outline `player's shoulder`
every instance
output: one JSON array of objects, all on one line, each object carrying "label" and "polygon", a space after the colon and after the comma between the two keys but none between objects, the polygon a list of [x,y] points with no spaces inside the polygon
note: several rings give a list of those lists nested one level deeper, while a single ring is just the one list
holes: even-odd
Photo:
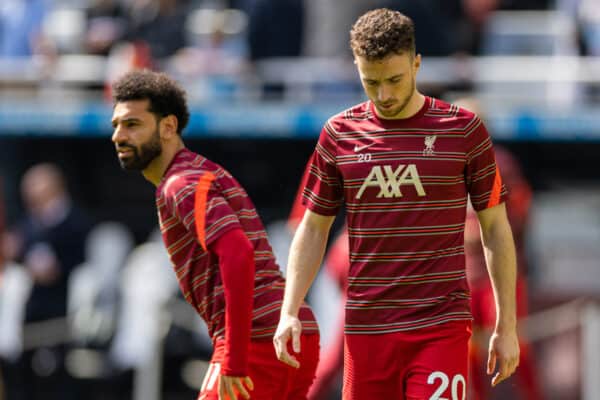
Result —
[{"label": "player's shoulder", "polygon": [[169,175],[165,180],[162,190],[165,194],[176,192],[181,189],[187,186],[197,183],[201,176],[205,175],[205,171],[197,169],[186,169],[177,171]]},{"label": "player's shoulder", "polygon": [[451,123],[457,127],[457,128],[470,126],[475,123],[479,124],[481,121],[477,114],[473,111],[463,106],[462,106],[436,98],[431,98],[430,105],[425,114],[427,117],[434,118],[441,122]]},{"label": "player's shoulder", "polygon": [[368,100],[350,107],[334,115],[327,120],[325,127],[333,130],[336,132],[342,132],[356,129],[356,126],[362,122],[371,120],[373,116]]},{"label": "player's shoulder", "polygon": [[167,196],[175,195],[186,189],[193,190],[201,179],[205,179],[210,181],[214,180],[218,177],[223,175],[223,169],[215,163],[200,155],[190,152],[182,157],[178,157],[174,162],[164,179],[163,183],[159,187],[161,194]]}]

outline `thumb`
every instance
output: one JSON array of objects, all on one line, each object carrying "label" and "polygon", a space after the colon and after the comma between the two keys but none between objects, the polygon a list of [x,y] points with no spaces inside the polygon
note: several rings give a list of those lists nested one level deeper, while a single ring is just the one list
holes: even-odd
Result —
[{"label": "thumb", "polygon": [[248,376],[246,376],[244,380],[247,387],[251,390],[255,389],[254,388],[254,385],[252,379]]},{"label": "thumb", "polygon": [[496,353],[494,349],[490,349],[488,356],[487,369],[487,374],[490,375],[492,374],[496,366]]}]

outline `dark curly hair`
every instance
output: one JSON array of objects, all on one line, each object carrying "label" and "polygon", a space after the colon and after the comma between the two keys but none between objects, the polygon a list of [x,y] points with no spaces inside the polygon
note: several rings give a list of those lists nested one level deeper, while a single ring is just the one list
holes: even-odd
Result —
[{"label": "dark curly hair", "polygon": [[368,60],[380,60],[393,53],[400,54],[407,52],[413,56],[415,52],[415,30],[413,21],[402,13],[384,8],[380,8],[368,12],[362,15],[355,23],[350,32],[350,45],[355,56],[359,56],[364,57]]},{"label": "dark curly hair", "polygon": [[172,79],[164,73],[159,73],[143,69],[145,70],[136,70],[129,72],[115,82],[112,86],[113,100],[115,104],[121,102],[136,100],[149,100],[149,111],[159,119],[173,114],[177,119],[178,123],[177,131],[180,136],[187,124],[190,116],[187,104],[185,91]]}]

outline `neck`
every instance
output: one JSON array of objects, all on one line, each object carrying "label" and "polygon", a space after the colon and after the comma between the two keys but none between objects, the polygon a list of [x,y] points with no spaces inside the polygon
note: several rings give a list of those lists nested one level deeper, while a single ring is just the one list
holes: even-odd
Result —
[{"label": "neck", "polygon": [[397,114],[392,117],[387,117],[380,115],[376,107],[375,106],[375,111],[380,118],[387,119],[406,119],[411,117],[418,113],[424,104],[425,102],[425,96],[417,90],[414,91],[405,107]]},{"label": "neck", "polygon": [[185,147],[183,141],[178,137],[175,142],[169,144],[163,143],[162,154],[151,161],[147,168],[142,171],[143,176],[155,186],[158,186],[167,169],[171,163],[177,152]]},{"label": "neck", "polygon": [[419,112],[423,106],[425,102],[425,96],[416,90],[415,90],[413,94],[409,103],[405,109],[407,114],[402,118],[408,118],[413,116]]}]

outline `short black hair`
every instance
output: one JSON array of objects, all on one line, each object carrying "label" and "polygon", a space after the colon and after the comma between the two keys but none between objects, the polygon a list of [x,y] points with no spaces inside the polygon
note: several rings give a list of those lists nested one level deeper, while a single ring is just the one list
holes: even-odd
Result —
[{"label": "short black hair", "polygon": [[381,60],[392,54],[398,54],[407,53],[413,55],[415,54],[415,30],[413,21],[407,16],[399,12],[384,8],[368,11],[358,19],[353,26],[350,32],[350,45],[354,55],[364,57],[368,60]]},{"label": "short black hair", "polygon": [[188,123],[190,115],[187,104],[186,93],[178,83],[167,75],[163,73],[154,72],[146,69],[130,71],[116,81],[112,86],[112,94],[114,103],[136,100],[149,100],[149,111],[155,115],[158,119],[171,115],[176,117],[178,122],[177,131],[180,136]]}]

